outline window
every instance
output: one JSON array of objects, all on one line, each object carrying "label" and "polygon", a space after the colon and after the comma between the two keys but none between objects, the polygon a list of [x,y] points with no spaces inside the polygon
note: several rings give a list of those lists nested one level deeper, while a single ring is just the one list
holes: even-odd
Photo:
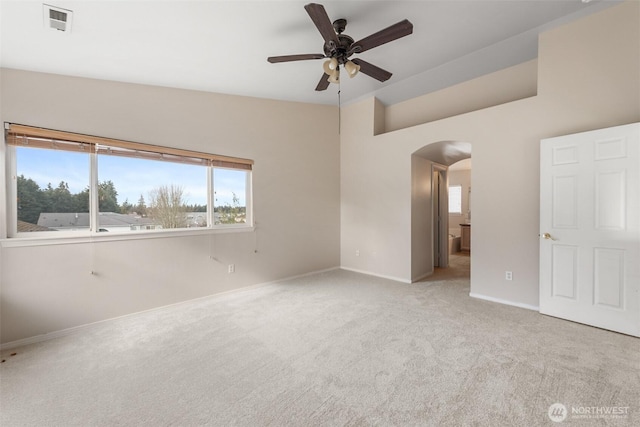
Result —
[{"label": "window", "polygon": [[247,220],[247,202],[246,198],[248,181],[249,177],[246,171],[242,171],[230,169],[216,168],[213,170],[214,218],[214,225],[227,224],[246,224]]},{"label": "window", "polygon": [[15,150],[16,166],[16,200],[17,232],[69,231],[89,230],[89,151],[71,151],[17,146]]},{"label": "window", "polygon": [[98,223],[101,231],[148,230],[178,228],[207,227],[207,178],[208,166],[185,164],[132,157],[123,157],[113,154],[115,150],[98,147],[97,158],[98,184],[98,202],[99,210]]},{"label": "window", "polygon": [[448,187],[449,193],[449,214],[462,214],[462,185],[453,185]]},{"label": "window", "polygon": [[8,148],[7,160],[15,185],[9,190],[8,207],[8,228],[10,237],[31,233],[83,231],[87,233],[124,232],[175,229],[247,227],[252,225],[251,212],[251,171],[253,162],[249,160],[88,136],[11,124],[6,132]]}]

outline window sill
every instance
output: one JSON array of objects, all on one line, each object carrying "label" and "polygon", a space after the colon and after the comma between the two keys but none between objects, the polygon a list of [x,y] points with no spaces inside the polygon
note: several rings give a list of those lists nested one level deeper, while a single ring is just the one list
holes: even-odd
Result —
[{"label": "window sill", "polygon": [[231,227],[219,228],[185,229],[175,230],[141,231],[134,231],[119,233],[115,232],[103,233],[88,233],[80,232],[77,234],[67,234],[57,237],[40,235],[27,237],[23,235],[16,237],[0,239],[0,247],[5,248],[17,247],[40,246],[59,245],[115,241],[138,240],[165,238],[187,237],[204,235],[208,235],[251,232],[255,231],[255,226],[229,226]]}]

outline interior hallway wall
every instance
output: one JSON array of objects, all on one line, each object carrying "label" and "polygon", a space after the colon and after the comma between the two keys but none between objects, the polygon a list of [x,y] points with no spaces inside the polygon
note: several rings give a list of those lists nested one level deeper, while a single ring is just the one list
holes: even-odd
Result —
[{"label": "interior hallway wall", "polygon": [[423,278],[433,273],[434,246],[432,243],[434,234],[433,221],[433,208],[432,201],[433,187],[432,183],[433,179],[433,162],[417,155],[411,155],[412,193],[412,199],[414,202],[411,206],[411,225],[413,232],[411,244],[412,267],[411,276],[414,279]]}]

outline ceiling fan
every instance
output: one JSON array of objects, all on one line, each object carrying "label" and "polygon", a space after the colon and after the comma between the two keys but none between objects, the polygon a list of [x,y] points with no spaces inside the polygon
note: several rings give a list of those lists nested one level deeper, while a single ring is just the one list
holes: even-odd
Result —
[{"label": "ceiling fan", "polygon": [[275,56],[267,58],[270,63],[274,63],[329,58],[323,65],[324,72],[315,90],[320,91],[326,90],[330,83],[339,83],[340,71],[340,66],[344,66],[345,70],[350,77],[355,76],[359,71],[383,83],[391,77],[392,73],[365,61],[359,58],[349,59],[353,54],[358,54],[381,45],[411,34],[413,30],[413,24],[406,19],[355,42],[353,38],[343,33],[347,24],[347,19],[337,19],[332,24],[322,4],[311,3],[304,6],[304,7],[325,41],[323,48],[325,54],[306,54]]}]

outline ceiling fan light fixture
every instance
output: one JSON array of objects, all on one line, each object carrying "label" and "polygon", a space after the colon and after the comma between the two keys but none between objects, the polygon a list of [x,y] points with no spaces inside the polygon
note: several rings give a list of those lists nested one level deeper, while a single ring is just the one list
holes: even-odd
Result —
[{"label": "ceiling fan light fixture", "polygon": [[323,68],[325,73],[331,75],[338,67],[338,62],[336,58],[332,58],[329,60],[324,62],[323,64]]},{"label": "ceiling fan light fixture", "polygon": [[320,33],[324,41],[323,48],[324,54],[303,54],[267,57],[268,62],[273,63],[319,59],[327,59],[323,64],[323,73],[315,89],[317,91],[324,91],[329,87],[329,83],[339,83],[339,67],[343,64],[349,77],[353,77],[360,72],[381,82],[388,80],[393,74],[361,59],[347,60],[352,55],[361,53],[409,35],[413,33],[413,24],[407,19],[403,20],[363,38],[357,41],[344,33],[347,21],[343,18],[331,22],[323,5],[316,3],[308,3],[304,8]]},{"label": "ceiling fan light fixture", "polygon": [[337,68],[334,70],[329,75],[328,81],[331,83],[333,83],[338,84],[339,82],[340,73],[339,68]]},{"label": "ceiling fan light fixture", "polygon": [[351,79],[352,78],[356,75],[357,75],[360,69],[360,65],[355,64],[355,63],[350,60],[348,60],[344,65],[347,72],[347,73]]},{"label": "ceiling fan light fixture", "polygon": [[323,64],[323,70],[325,74],[330,75],[332,74],[333,70],[330,69],[329,66],[330,61],[325,61]]}]

